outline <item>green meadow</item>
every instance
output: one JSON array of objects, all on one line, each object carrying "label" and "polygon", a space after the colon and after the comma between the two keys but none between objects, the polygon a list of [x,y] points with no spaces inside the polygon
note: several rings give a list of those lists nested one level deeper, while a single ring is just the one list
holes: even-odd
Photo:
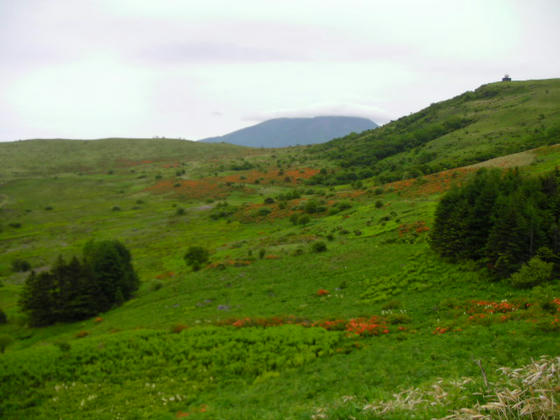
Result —
[{"label": "green meadow", "polygon": [[[0,307],[8,321],[0,326],[0,339],[6,343],[0,358],[0,417],[8,419],[155,419],[330,419],[475,418],[516,418],[510,408],[521,400],[529,412],[552,418],[558,414],[559,380],[553,359],[530,365],[542,356],[557,357],[560,343],[560,284],[557,278],[533,289],[515,289],[509,279],[494,279],[483,263],[444,260],[430,248],[430,234],[438,201],[453,186],[468,182],[479,167],[516,168],[528,176],[539,176],[555,169],[560,162],[560,138],[554,130],[560,119],[557,96],[560,89],[558,79],[482,88],[463,98],[443,102],[379,129],[316,146],[266,150],[166,139],[34,140],[0,144]],[[49,270],[60,254],[66,259],[81,255],[83,246],[90,240],[119,239],[129,250],[142,284],[131,300],[88,320],[31,328],[17,301],[29,272],[15,272],[13,262],[23,259],[37,272]],[[460,115],[472,123],[420,143],[367,163],[372,174],[334,182],[317,182],[317,174],[336,180],[337,174],[364,171],[356,156],[376,142]],[[192,245],[209,249],[209,262],[194,272],[182,258]],[[522,382],[536,368],[548,382]],[[505,391],[523,391],[506,409]],[[405,175],[417,170],[420,154],[424,170],[413,178]],[[541,132],[527,121],[545,121]],[[348,147],[344,156],[331,152],[342,146]],[[521,369],[517,376],[499,368]],[[554,401],[543,409],[536,401]],[[488,133],[502,133],[499,141]]]}]

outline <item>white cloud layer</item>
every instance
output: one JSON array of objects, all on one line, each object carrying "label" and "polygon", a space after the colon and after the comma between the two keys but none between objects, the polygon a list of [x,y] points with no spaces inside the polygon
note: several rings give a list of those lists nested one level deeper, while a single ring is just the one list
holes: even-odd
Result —
[{"label": "white cloud layer", "polygon": [[470,0],[384,1],[362,0],[285,0],[281,1],[169,0],[23,0],[0,2],[0,140],[47,137],[95,138],[113,136],[144,137],[159,135],[196,139],[224,134],[254,122],[281,116],[358,115],[383,123],[499,78],[508,71],[516,80],[559,77],[560,55],[556,42],[560,37],[560,3],[556,0]]}]

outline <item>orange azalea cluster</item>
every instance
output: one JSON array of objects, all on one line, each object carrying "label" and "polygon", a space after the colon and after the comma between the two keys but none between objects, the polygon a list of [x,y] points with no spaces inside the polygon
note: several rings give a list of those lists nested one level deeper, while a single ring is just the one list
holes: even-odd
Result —
[{"label": "orange azalea cluster", "polygon": [[[466,313],[470,314],[467,320],[471,323],[483,325],[487,325],[495,321],[506,322],[511,320],[511,313],[521,309],[527,309],[531,304],[526,302],[514,303],[508,302],[506,299],[500,302],[481,300],[476,301],[471,301],[470,305],[466,309]],[[502,314],[498,317],[492,317],[498,314]]]},{"label": "orange azalea cluster", "polygon": [[[517,303],[512,303],[505,300],[499,302],[479,300],[481,301],[472,301],[470,305],[466,309],[466,311],[469,315],[468,320],[473,323],[482,324],[487,324],[494,321],[506,322],[518,318],[512,315],[515,311],[529,309],[533,304],[526,301],[520,301]],[[554,298],[551,302],[557,306],[557,311],[560,312],[560,298]],[[553,329],[560,328],[557,318],[551,320]],[[536,323],[537,319],[529,319],[528,322]]]},{"label": "orange azalea cluster", "polygon": [[[369,318],[355,318],[348,320],[341,319],[335,320],[325,320],[314,322],[308,320],[300,319],[291,316],[289,317],[255,318],[232,319],[219,322],[220,325],[230,325],[238,328],[247,327],[273,327],[287,324],[300,325],[306,327],[314,327],[323,328],[330,331],[346,331],[349,335],[368,336],[386,334],[391,333],[384,318],[373,316]],[[406,328],[401,326],[398,331],[406,331]]]},{"label": "orange azalea cluster", "polygon": [[308,179],[319,173],[319,169],[305,168],[299,169],[294,168],[285,170],[282,173],[279,169],[275,170],[270,170],[266,172],[262,171],[254,170],[240,171],[236,174],[213,179],[223,182],[244,183],[256,183],[258,182],[263,184],[280,183],[298,184],[298,180],[303,180]]},{"label": "orange azalea cluster", "polygon": [[442,334],[446,333],[449,329],[450,328],[442,327],[437,326],[433,332],[434,335]]},{"label": "orange azalea cluster", "polygon": [[291,324],[310,326],[308,321],[297,319],[294,317],[281,317],[259,318],[255,318],[245,317],[245,318],[234,320],[236,319],[231,319],[219,322],[218,325],[230,325],[234,326],[238,328],[245,327],[264,327],[262,328]]},{"label": "orange azalea cluster", "polygon": [[330,294],[330,292],[328,290],[324,289],[319,289],[317,292],[317,296],[325,296]]},{"label": "orange azalea cluster", "polygon": [[176,418],[184,418],[188,417],[192,414],[200,413],[204,413],[208,411],[208,407],[206,404],[202,404],[199,409],[194,408],[189,412],[178,411],[176,414]]},{"label": "orange azalea cluster", "polygon": [[366,335],[370,336],[372,335],[387,334],[390,332],[383,320],[378,317],[374,316],[369,319],[362,318],[352,319],[346,324],[346,331],[358,335]]},{"label": "orange azalea cluster", "polygon": [[428,226],[426,225],[424,221],[418,221],[413,223],[407,224],[401,224],[399,227],[399,236],[402,236],[406,234],[411,232],[415,232],[419,234],[426,232],[430,230]]},{"label": "orange azalea cluster", "polygon": [[480,300],[482,301],[473,301],[471,307],[466,311],[469,313],[477,313],[481,311],[492,314],[495,313],[505,313],[512,312],[519,309],[519,305],[515,305],[511,303],[504,300],[500,302],[486,301]]},{"label": "orange azalea cluster", "polygon": [[388,188],[392,188],[397,191],[412,193],[412,195],[432,195],[432,194],[444,192],[451,188],[452,184],[464,179],[469,174],[475,170],[472,168],[458,168],[456,169],[448,170],[428,175],[421,178],[414,178],[393,182],[385,185]]}]

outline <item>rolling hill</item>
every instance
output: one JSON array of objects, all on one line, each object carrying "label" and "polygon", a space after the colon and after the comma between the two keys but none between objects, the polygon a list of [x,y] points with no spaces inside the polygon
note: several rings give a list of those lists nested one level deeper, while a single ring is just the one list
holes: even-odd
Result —
[{"label": "rolling hill", "polygon": [[[385,182],[414,177],[472,164],[505,155],[560,141],[560,79],[540,80],[491,83],[448,100],[436,103],[416,113],[401,118],[372,131],[350,135],[313,147],[308,153],[327,159],[340,168],[350,168],[355,173],[361,172],[363,176],[376,176],[380,182]],[[321,181],[330,183],[347,182],[349,177],[332,178]]]},{"label": "rolling hill", "polygon": [[11,142],[0,142],[0,178],[6,178],[68,173],[95,173],[122,167],[132,167],[143,164],[164,164],[173,165],[177,162],[189,162],[209,160],[220,158],[238,158],[259,153],[242,147],[227,144],[211,145],[186,140],[172,139],[136,139],[110,138],[95,140],[45,139],[37,140],[27,140]]},{"label": "rolling hill", "polygon": [[[560,145],[554,128],[558,126],[558,79],[490,85],[438,104],[377,129],[314,146],[265,149],[172,140],[109,139],[100,141],[36,140],[0,144],[0,417],[7,419],[79,418],[84,419],[144,418],[175,419],[332,419],[493,418],[504,412],[519,419],[527,409],[543,418],[559,418],[560,385],[558,361],[560,286],[557,276],[534,288],[514,288],[509,278],[494,279],[484,261],[453,261],[441,257],[430,247],[436,209],[446,191],[477,178],[477,168],[517,169],[522,177],[540,177],[560,166]],[[119,240],[129,251],[141,285],[131,299],[91,318],[34,328],[18,302],[32,270],[43,274],[80,255],[88,241]],[[204,247],[210,256],[199,270],[193,270],[183,258],[193,247]],[[515,215],[524,221],[530,214]]]},{"label": "rolling hill", "polygon": [[354,132],[358,133],[376,128],[377,124],[370,120],[365,118],[342,116],[320,116],[311,118],[281,118],[268,120],[253,126],[238,130],[222,136],[203,139],[200,142],[217,143],[222,142],[251,147],[278,148],[292,146],[322,143]]}]

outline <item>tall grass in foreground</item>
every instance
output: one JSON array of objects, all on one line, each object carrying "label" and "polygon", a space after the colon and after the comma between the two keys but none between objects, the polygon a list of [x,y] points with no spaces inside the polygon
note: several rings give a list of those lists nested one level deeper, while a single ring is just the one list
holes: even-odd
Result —
[{"label": "tall grass in foreground", "polygon": [[[315,420],[341,418],[376,418],[391,419],[414,418],[439,418],[445,420],[536,419],[553,419],[560,418],[560,406],[558,402],[560,395],[560,357],[541,356],[541,358],[517,369],[506,367],[499,368],[500,376],[495,382],[488,382],[483,368],[479,378],[465,377],[454,379],[443,379],[418,387],[409,388],[393,394],[393,398],[366,402],[353,395],[346,395],[330,406],[317,408],[311,418]],[[441,417],[446,412],[451,414]]]}]

